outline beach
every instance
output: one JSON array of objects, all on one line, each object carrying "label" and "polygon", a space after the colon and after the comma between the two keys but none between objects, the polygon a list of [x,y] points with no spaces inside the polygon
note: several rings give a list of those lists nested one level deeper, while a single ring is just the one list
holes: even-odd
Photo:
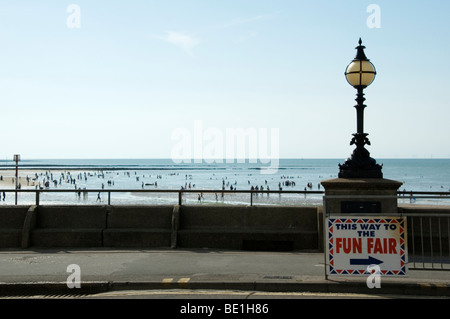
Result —
[{"label": "beach", "polygon": [[[50,204],[85,204],[100,203],[96,200],[100,189],[101,202],[105,203],[109,190],[112,204],[172,204],[177,203],[177,192],[165,193],[136,192],[142,190],[174,191],[185,190],[190,191],[183,194],[183,199],[190,204],[206,203],[213,204],[250,204],[250,197],[248,193],[234,194],[228,193],[222,198],[221,191],[248,191],[252,189],[259,191],[252,199],[254,204],[287,205],[298,205],[321,204],[322,194],[268,194],[263,191],[324,191],[320,181],[337,177],[339,159],[298,159],[280,160],[280,166],[276,174],[263,174],[258,164],[248,163],[229,163],[217,164],[198,163],[176,164],[171,159],[161,160],[85,160],[30,160],[20,162],[18,173],[20,190],[46,190],[41,196],[41,203]],[[399,190],[446,192],[450,190],[450,159],[434,160],[393,160],[384,160],[383,172],[385,178],[397,180],[403,183]],[[8,162],[0,166],[0,189],[11,190],[15,189],[15,163]],[[35,196],[33,192],[19,193],[19,203],[29,204],[35,202]],[[94,195],[92,191],[80,198],[76,193],[67,192],[55,194],[47,191],[64,189],[82,192],[86,190],[98,190]],[[11,204],[11,193],[6,192],[6,201],[1,200],[1,204]],[[444,199],[436,199],[432,202],[449,203]],[[209,194],[208,190],[217,191]]]},{"label": "beach", "polygon": [[[234,190],[277,190],[281,189],[288,190],[295,190],[292,178],[283,175],[279,177],[271,177],[245,172],[200,171],[196,170],[180,172],[173,170],[112,169],[103,170],[93,169],[33,169],[18,169],[19,188],[23,190],[74,190],[74,192],[57,193],[47,192],[41,194],[41,203],[54,204],[94,204],[105,203],[109,195],[113,204],[178,204],[178,192],[139,192],[143,190],[186,190],[183,194],[183,203],[196,204],[237,204],[248,205],[252,200],[254,204],[281,205],[310,204],[317,205],[321,204],[321,195],[309,196],[298,194],[278,194],[256,193],[251,199],[249,193],[229,193]],[[15,169],[1,169],[0,174],[0,189],[11,190],[15,189]],[[34,193],[19,193],[19,204],[32,204],[36,201]],[[8,192],[5,201],[0,200],[1,204],[11,204],[14,192]],[[97,190],[95,194],[86,190]],[[216,192],[207,192],[211,190]]]},{"label": "beach", "polygon": [[[57,170],[53,169],[52,170],[26,169],[18,169],[18,181],[20,189],[34,189],[40,186],[45,187],[43,181],[49,179],[46,179],[46,174],[48,173],[54,176],[59,176],[62,174],[68,174],[72,175],[80,173],[76,171],[61,170]],[[13,169],[0,169],[0,189],[14,189],[15,185],[16,171]]]},{"label": "beach", "polygon": [[[15,170],[0,170],[0,189],[15,189],[15,174],[16,174]],[[40,174],[41,172],[34,170],[19,170],[18,172],[19,178],[19,182],[22,188],[35,188],[35,182],[31,180],[31,176],[33,179],[36,173]],[[30,181],[27,181],[27,176],[30,177]]]}]

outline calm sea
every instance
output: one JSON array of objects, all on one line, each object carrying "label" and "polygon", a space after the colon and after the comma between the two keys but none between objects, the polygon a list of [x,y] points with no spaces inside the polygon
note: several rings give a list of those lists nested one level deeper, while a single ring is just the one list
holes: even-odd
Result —
[{"label": "calm sea", "polygon": [[[176,163],[170,159],[64,159],[58,160],[23,160],[19,162],[19,170],[26,170],[30,172],[30,183],[22,179],[23,188],[44,187],[48,180],[50,189],[109,189],[165,189],[178,190],[182,188],[193,190],[217,190],[226,189],[249,190],[252,186],[265,189],[278,190],[281,186],[282,190],[322,190],[320,181],[337,177],[339,164],[344,163],[345,159],[279,159],[278,170],[273,170],[271,174],[264,174],[269,164],[257,161],[240,163],[236,161],[229,163],[224,162],[202,163]],[[383,165],[383,178],[397,180],[403,183],[399,190],[428,191],[450,191],[450,159],[377,159],[378,163]],[[147,193],[133,194],[113,193],[112,204],[127,201],[131,196],[135,202],[156,201],[162,203],[172,203],[174,197],[163,194],[151,195]],[[295,203],[300,199],[303,204],[320,203],[321,196],[286,195],[280,196],[273,194],[268,198],[260,195],[258,200],[262,203]],[[249,199],[245,196],[228,195],[222,198],[220,194],[204,194],[200,201],[213,203],[223,201],[239,203],[248,203]],[[98,200],[97,195],[90,193],[84,196],[79,196],[66,192],[61,200],[45,194],[50,202],[70,201],[81,202]],[[14,169],[15,163],[11,161],[2,161],[0,165],[0,169]],[[198,202],[198,194],[186,195],[186,201]],[[26,202],[34,200],[26,198],[29,194],[20,194],[22,201]],[[35,171],[48,171],[48,173],[36,176],[32,172]]]}]

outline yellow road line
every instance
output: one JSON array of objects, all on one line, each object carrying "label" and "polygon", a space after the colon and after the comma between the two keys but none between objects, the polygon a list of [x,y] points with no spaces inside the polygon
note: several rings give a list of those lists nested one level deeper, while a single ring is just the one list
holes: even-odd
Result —
[{"label": "yellow road line", "polygon": [[181,278],[177,281],[179,286],[182,286],[187,285],[187,284],[190,280],[190,278]]}]

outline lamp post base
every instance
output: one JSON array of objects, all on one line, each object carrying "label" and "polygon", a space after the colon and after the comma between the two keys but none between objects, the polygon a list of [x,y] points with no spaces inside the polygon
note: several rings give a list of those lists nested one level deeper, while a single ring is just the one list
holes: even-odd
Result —
[{"label": "lamp post base", "polygon": [[339,164],[339,172],[338,177],[341,178],[383,178],[382,169],[382,165],[377,164],[375,159],[368,157],[362,157],[351,156],[343,165]]}]

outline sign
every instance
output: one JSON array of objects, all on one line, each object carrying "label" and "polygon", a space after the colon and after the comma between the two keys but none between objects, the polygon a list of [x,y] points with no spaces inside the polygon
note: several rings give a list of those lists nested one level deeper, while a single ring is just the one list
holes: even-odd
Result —
[{"label": "sign", "polygon": [[340,217],[330,217],[326,219],[327,233],[327,274],[332,275],[368,275],[367,268],[370,265],[378,265],[381,271],[381,275],[394,276],[406,276],[407,251],[406,228],[406,218],[402,217],[370,217],[342,216]]}]

